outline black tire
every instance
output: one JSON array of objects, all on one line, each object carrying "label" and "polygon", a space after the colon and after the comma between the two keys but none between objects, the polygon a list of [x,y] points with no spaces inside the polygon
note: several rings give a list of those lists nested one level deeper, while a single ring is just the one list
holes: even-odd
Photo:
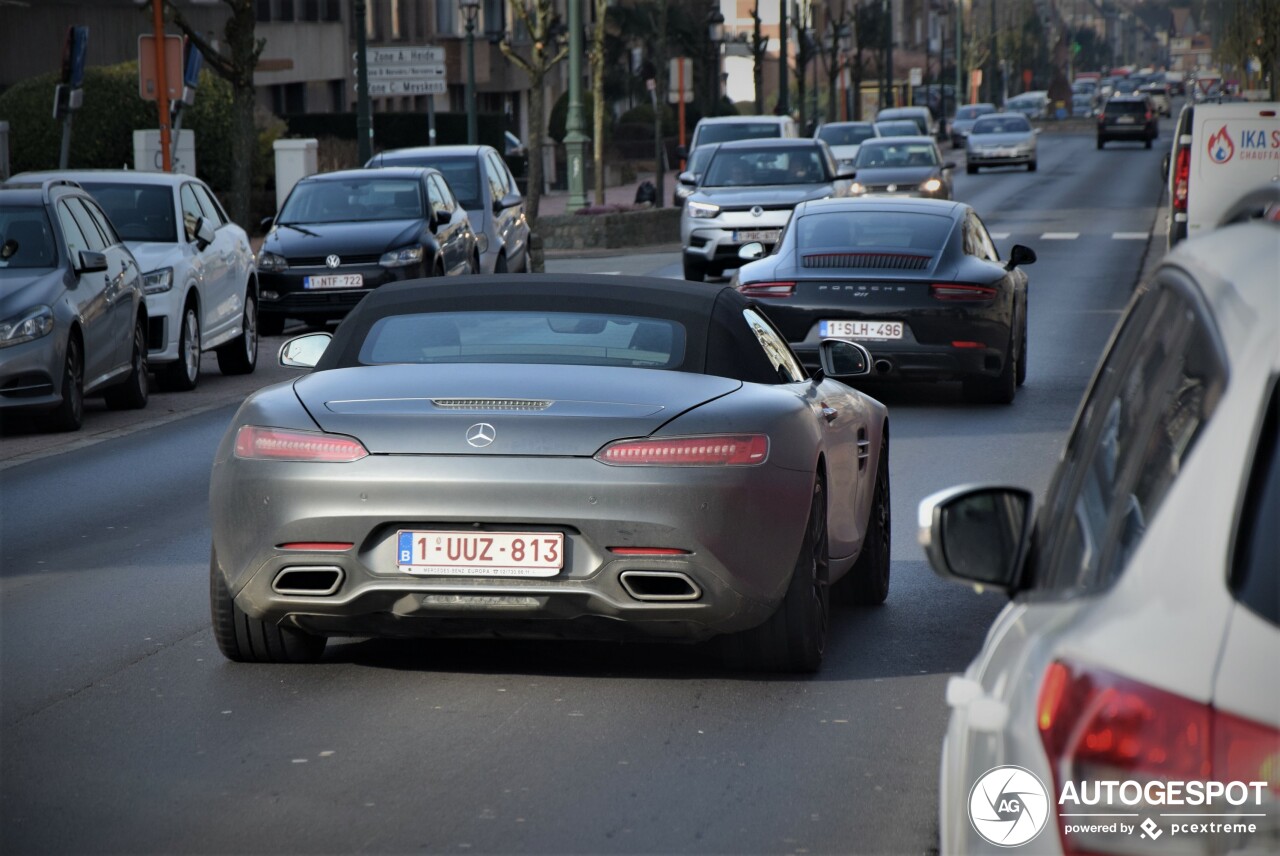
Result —
[{"label": "black tire", "polygon": [[808,522],[787,590],[776,612],[760,626],[729,637],[727,652],[732,663],[760,671],[813,673],[820,669],[826,646],[830,613],[828,574],[827,508],[823,481],[820,476],[815,479]]},{"label": "black tire", "polygon": [[1027,164],[1028,172],[1037,172],[1037,162],[1034,160]]},{"label": "black tire", "polygon": [[190,301],[184,307],[179,323],[178,360],[161,368],[157,375],[160,386],[165,390],[186,391],[195,389],[198,383],[201,357],[201,335],[199,317],[194,302]]},{"label": "black tire", "polygon": [[504,274],[509,272],[507,261],[505,254],[500,254],[495,263],[494,274]]},{"label": "black tire", "polygon": [[82,346],[78,338],[73,334],[68,339],[62,379],[62,402],[44,417],[44,427],[51,431],[68,432],[79,430],[83,424],[84,402],[84,366]]},{"label": "black tire", "polygon": [[259,343],[257,305],[254,293],[251,288],[246,294],[244,315],[242,319],[242,333],[234,339],[218,348],[216,354],[220,371],[224,375],[242,375],[252,373],[256,367]]},{"label": "black tire", "polygon": [[1102,150],[1105,144],[1105,140],[1101,137],[1097,138],[1096,147],[1098,150]]},{"label": "black tire", "polygon": [[472,257],[469,272],[470,275],[479,275],[481,272],[481,262],[479,256],[477,255]]},{"label": "black tire", "polygon": [[707,270],[705,263],[690,259],[687,255],[683,260],[683,272],[685,280],[696,282],[702,282],[706,280]]},{"label": "black tire", "polygon": [[1024,384],[1027,376],[1028,362],[1028,342],[1026,310],[1024,305],[1023,316],[1021,326],[1020,339],[1015,369],[1016,377],[1016,385],[1020,387]]},{"label": "black tire", "polygon": [[966,165],[966,172],[971,175],[978,173],[978,167],[974,165]]},{"label": "black tire", "polygon": [[149,392],[148,362],[144,327],[142,321],[138,320],[135,325],[131,361],[131,371],[123,381],[105,390],[104,397],[107,407],[114,410],[141,409],[146,406]]},{"label": "black tire", "polygon": [[1000,373],[994,377],[983,376],[965,379],[963,383],[964,397],[970,402],[988,404],[1010,404],[1015,400],[1017,386],[1016,373],[1016,356],[1013,337],[1011,336]]},{"label": "black tire", "polygon": [[1153,139],[1148,137],[1145,141],[1145,149],[1151,149],[1153,145]]},{"label": "black tire", "polygon": [[285,317],[281,315],[259,313],[257,321],[257,328],[259,336],[280,336],[283,332]]},{"label": "black tire", "polygon": [[235,662],[307,663],[319,661],[327,644],[326,638],[270,624],[251,618],[236,606],[217,567],[216,558],[212,558],[210,569],[210,595],[212,624],[216,642],[224,656]]},{"label": "black tire", "polygon": [[854,566],[835,588],[843,602],[859,605],[879,605],[885,601],[889,593],[891,564],[891,503],[889,469],[889,442],[887,434],[882,436],[880,453],[878,457],[872,504],[867,521],[867,531],[861,551]]}]

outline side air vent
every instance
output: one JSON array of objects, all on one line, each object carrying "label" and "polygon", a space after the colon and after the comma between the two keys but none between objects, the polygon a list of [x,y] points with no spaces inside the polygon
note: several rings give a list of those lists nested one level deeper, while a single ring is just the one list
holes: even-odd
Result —
[{"label": "side air vent", "polygon": [[904,270],[924,270],[933,257],[892,253],[822,253],[805,255],[802,263],[804,268],[860,268]]},{"label": "side air vent", "polygon": [[508,399],[459,398],[453,399],[433,399],[431,403],[438,408],[464,410],[507,411],[544,411],[554,403],[549,400]]}]

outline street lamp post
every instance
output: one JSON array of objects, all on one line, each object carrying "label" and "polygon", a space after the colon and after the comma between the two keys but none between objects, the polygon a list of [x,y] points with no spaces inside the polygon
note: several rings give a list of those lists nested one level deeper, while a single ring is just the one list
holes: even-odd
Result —
[{"label": "street lamp post", "polygon": [[709,14],[707,19],[708,33],[708,38],[712,48],[713,67],[712,80],[712,97],[710,111],[708,115],[713,116],[720,115],[720,78],[721,60],[720,55],[721,45],[724,39],[724,26],[725,18],[716,5]]},{"label": "street lamp post", "polygon": [[474,145],[478,143],[477,111],[475,85],[475,76],[474,37],[476,20],[480,9],[480,0],[458,0],[460,9],[465,20],[467,65],[466,88],[467,132],[468,144]]},{"label": "street lamp post", "polygon": [[569,100],[564,141],[567,159],[569,197],[567,203],[567,210],[574,211],[587,207],[585,175],[585,158],[586,146],[590,139],[585,133],[582,100],[582,43],[581,0],[568,0],[569,78]]},{"label": "street lamp post", "polygon": [[372,129],[371,108],[368,91],[366,0],[353,0],[353,14],[357,39],[357,156],[360,164],[366,164],[372,156]]}]

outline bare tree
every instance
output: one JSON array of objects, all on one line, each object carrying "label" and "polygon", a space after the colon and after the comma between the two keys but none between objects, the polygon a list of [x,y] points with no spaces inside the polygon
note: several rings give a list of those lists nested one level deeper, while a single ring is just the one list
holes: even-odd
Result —
[{"label": "bare tree", "polygon": [[589,61],[592,83],[594,184],[595,204],[605,205],[604,175],[604,113],[605,109],[604,84],[604,67],[605,29],[609,0],[591,0],[594,16],[589,53]]},{"label": "bare tree", "polygon": [[498,46],[508,60],[526,72],[530,79],[529,101],[530,107],[529,125],[530,129],[528,199],[527,211],[529,219],[536,221],[542,192],[543,170],[543,150],[546,127],[544,104],[546,77],[553,67],[567,56],[568,48],[560,39],[560,27],[553,0],[527,0],[512,3],[512,8],[528,33],[532,42],[528,56],[523,55],[513,43],[509,34]]},{"label": "bare tree", "polygon": [[832,12],[828,6],[826,24],[827,40],[818,39],[817,49],[828,79],[828,95],[826,115],[826,122],[835,122],[838,118],[837,98],[839,77],[846,64],[846,58],[840,44],[842,34],[849,32],[853,22],[853,13],[849,6],[842,4],[837,12]]},{"label": "bare tree", "polygon": [[1280,99],[1280,6],[1273,0],[1225,0],[1211,10],[1215,38],[1214,56],[1221,61],[1230,63],[1242,70],[1247,69],[1251,58],[1258,58],[1264,79],[1269,78],[1270,99]]},{"label": "bare tree", "polygon": [[757,0],[750,13],[753,23],[753,30],[749,44],[753,60],[753,79],[755,95],[755,110],[758,115],[764,115],[764,93],[763,78],[769,39],[762,34],[762,20],[759,14],[759,0]]},{"label": "bare tree", "polygon": [[254,73],[266,40],[255,38],[255,5],[253,0],[221,0],[232,12],[224,27],[223,49],[214,48],[185,18],[171,0],[163,0],[165,11],[170,19],[203,54],[204,60],[215,73],[229,82],[232,91],[234,132],[231,136],[232,186],[227,189],[226,199],[231,219],[241,224],[247,224],[250,216],[253,167],[257,152],[257,133],[254,122],[255,93]]}]

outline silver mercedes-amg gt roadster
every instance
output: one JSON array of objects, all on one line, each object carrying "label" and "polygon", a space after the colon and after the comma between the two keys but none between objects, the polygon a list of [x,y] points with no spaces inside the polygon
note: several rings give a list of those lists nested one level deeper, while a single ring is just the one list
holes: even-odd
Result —
[{"label": "silver mercedes-amg gt roadster", "polygon": [[283,345],[280,362],[310,372],[255,393],[240,407],[217,451],[211,482],[213,627],[222,653],[236,661],[300,662],[319,659],[329,636],[509,636],[699,641],[719,636],[734,663],[767,671],[815,671],[825,649],[831,593],[868,605],[883,602],[889,587],[890,511],[887,408],[835,379],[867,373],[871,360],[863,346],[833,339],[822,343],[820,372],[808,373],[761,309],[732,288],[636,277],[527,275],[403,282],[372,291],[333,332],[305,334]]}]

